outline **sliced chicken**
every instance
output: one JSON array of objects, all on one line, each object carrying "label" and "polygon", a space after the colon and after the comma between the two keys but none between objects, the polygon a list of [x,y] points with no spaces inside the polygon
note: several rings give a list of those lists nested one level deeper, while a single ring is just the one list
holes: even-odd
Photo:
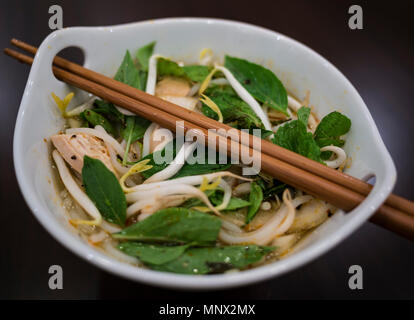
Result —
[{"label": "sliced chicken", "polygon": [[190,91],[191,88],[189,82],[184,79],[175,77],[166,77],[157,83],[155,91],[155,95],[158,96],[176,96],[183,97],[187,96]]},{"label": "sliced chicken", "polygon": [[86,155],[92,158],[98,159],[104,163],[108,169],[117,174],[111,162],[109,153],[103,141],[91,135],[82,133],[80,134],[75,134],[71,135],[67,134],[60,134],[52,136],[51,140],[53,144],[62,156],[69,164],[73,169],[80,173],[82,172],[84,155]]}]

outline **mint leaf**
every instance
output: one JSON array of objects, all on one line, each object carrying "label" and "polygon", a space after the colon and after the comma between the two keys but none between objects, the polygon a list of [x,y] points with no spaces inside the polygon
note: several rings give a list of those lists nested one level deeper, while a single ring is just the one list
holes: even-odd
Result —
[{"label": "mint leaf", "polygon": [[227,56],[225,58],[225,67],[230,70],[235,77],[246,89],[253,97],[262,103],[287,115],[287,93],[282,83],[273,72],[260,65],[238,58]]},{"label": "mint leaf", "polygon": [[144,220],[132,225],[118,233],[112,234],[115,239],[124,239],[135,240],[145,242],[151,241],[179,243],[193,243],[201,245],[210,245],[215,243],[221,226],[221,222],[219,218],[208,214],[195,211],[184,208],[168,208],[156,212]]},{"label": "mint leaf", "polygon": [[154,270],[185,274],[198,274],[221,273],[227,270],[235,268],[242,269],[253,263],[260,261],[265,255],[275,250],[275,247],[265,247],[254,245],[249,245],[245,246],[230,246],[203,248],[191,248],[178,258],[162,265],[155,265],[149,266]]},{"label": "mint leaf", "polygon": [[349,132],[351,125],[351,120],[347,117],[338,112],[334,111],[323,118],[319,124],[315,132],[314,136],[315,140],[320,147],[329,146],[327,145],[343,146],[344,141],[339,138]]},{"label": "mint leaf", "polygon": [[195,65],[189,66],[185,66],[181,67],[174,61],[162,58],[159,58],[157,65],[157,72],[159,76],[168,76],[183,77],[194,82],[202,82],[207,76],[210,72],[211,68],[207,66]]},{"label": "mint leaf", "polygon": [[299,121],[301,121],[307,128],[308,122],[308,121],[311,110],[310,108],[302,106],[297,112],[297,116]]},{"label": "mint leaf", "polygon": [[152,42],[144,46],[137,50],[136,57],[140,66],[140,69],[146,72],[148,72],[149,60],[153,53],[153,50],[156,43],[155,41]]},{"label": "mint leaf", "polygon": [[250,223],[260,208],[260,206],[263,200],[263,193],[261,188],[256,182],[252,182],[251,185],[251,189],[249,199],[250,204],[246,218],[245,224],[246,222],[246,224]]},{"label": "mint leaf", "polygon": [[155,265],[161,265],[176,259],[183,254],[188,247],[188,245],[175,246],[171,246],[152,244],[148,244],[137,242],[124,242],[118,245],[118,249],[124,252],[125,254],[136,257],[144,263]]},{"label": "mint leaf", "polygon": [[116,177],[100,160],[95,159],[85,156],[84,159],[84,163],[82,171],[82,177],[86,192],[88,196],[94,203],[105,220],[119,225],[124,226],[126,218],[126,198]]},{"label": "mint leaf", "polygon": [[282,147],[302,155],[306,157],[316,161],[320,161],[320,148],[313,138],[312,134],[308,132],[306,127],[302,122],[298,120],[294,120],[287,123],[280,127],[275,134],[274,139],[274,143]]}]

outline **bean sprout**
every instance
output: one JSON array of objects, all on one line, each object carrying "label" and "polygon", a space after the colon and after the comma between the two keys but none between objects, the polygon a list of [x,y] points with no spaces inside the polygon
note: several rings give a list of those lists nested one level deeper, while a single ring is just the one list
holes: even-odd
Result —
[{"label": "bean sprout", "polygon": [[187,141],[182,147],[178,153],[173,161],[164,169],[160,171],[153,175],[143,183],[146,184],[166,180],[174,176],[184,166],[185,162],[195,149],[197,145],[196,141],[192,143]]},{"label": "bean sprout", "polygon": [[142,157],[143,157],[147,156],[150,152],[150,148],[151,140],[152,135],[157,128],[159,128],[159,125],[155,123],[152,123],[146,130],[143,139],[143,146]]},{"label": "bean sprout", "polygon": [[271,125],[267,115],[264,112],[262,108],[252,95],[241,85],[230,71],[226,68],[222,66],[216,66],[215,68],[223,73],[233,88],[242,100],[248,104],[259,118],[262,122],[266,130],[271,130]]},{"label": "bean sprout", "polygon": [[69,117],[73,117],[79,115],[84,111],[92,108],[93,106],[93,104],[96,99],[96,97],[93,97],[91,98],[82,104],[77,107],[73,108],[73,109],[66,112],[66,116]]},{"label": "bean sprout", "polygon": [[88,221],[79,220],[71,221],[75,224],[79,224],[98,225],[102,223],[102,217],[95,205],[78,185],[70,173],[63,159],[57,150],[54,150],[52,154],[53,158],[55,162],[61,179],[66,188],[71,195],[78,203],[94,220]]},{"label": "bean sprout", "polygon": [[153,95],[155,94],[155,90],[157,77],[157,66],[158,58],[161,58],[162,56],[158,54],[155,54],[150,57],[149,62],[148,74],[146,86],[146,93]]},{"label": "bean sprout", "polygon": [[328,167],[336,169],[345,163],[347,156],[345,152],[342,148],[335,146],[326,146],[322,148],[321,147],[321,151],[329,151],[333,152],[336,156],[337,157],[333,160],[331,160],[325,161],[325,163]]},{"label": "bean sprout", "polygon": [[152,201],[156,201],[154,199],[165,197],[171,195],[191,195],[198,198],[204,202],[208,207],[212,211],[217,215],[221,215],[219,211],[213,206],[208,198],[205,193],[198,189],[192,186],[185,184],[175,184],[173,188],[168,187],[164,187],[153,190],[138,192],[131,194],[127,195],[127,202],[137,201],[127,209],[127,215],[130,216],[141,210],[144,206],[148,204],[148,200],[144,199],[151,199]]},{"label": "bean sprout", "polygon": [[[219,234],[219,239],[224,242],[230,244],[235,244],[252,243],[260,245],[266,245],[276,237],[284,232],[289,223],[293,222],[293,219],[289,218],[295,213],[295,208],[304,203],[311,200],[312,196],[306,196],[298,197],[290,201],[287,190],[284,194],[284,203],[272,217],[260,228],[254,231],[242,233],[236,233],[222,228]],[[288,218],[287,223],[283,222]]]}]

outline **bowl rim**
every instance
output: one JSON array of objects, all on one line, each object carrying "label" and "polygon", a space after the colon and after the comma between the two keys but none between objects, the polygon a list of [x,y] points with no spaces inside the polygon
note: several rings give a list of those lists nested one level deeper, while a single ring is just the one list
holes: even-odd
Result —
[{"label": "bowl rim", "polygon": [[[32,212],[40,223],[55,239],[72,252],[96,266],[109,272],[128,279],[152,285],[170,288],[200,290],[229,288],[253,283],[284,274],[289,271],[296,269],[320,256],[337,245],[365,222],[375,211],[379,207],[380,203],[368,206],[363,203],[359,206],[364,214],[355,215],[348,222],[346,227],[341,228],[335,233],[330,236],[330,241],[319,241],[301,251],[282,260],[289,263],[273,263],[237,273],[197,276],[159,272],[130,265],[114,259],[100,252],[79,239],[75,239],[70,231],[60,232],[59,228],[65,228],[55,219],[49,220],[42,212],[45,208],[27,186],[26,179],[23,173],[23,155],[19,145],[24,137],[24,130],[22,124],[25,111],[27,104],[25,99],[31,80],[34,76],[31,71],[23,96],[16,122],[13,141],[13,160],[18,184],[25,200]],[[273,36],[280,37],[294,45],[299,47],[324,62],[328,68],[347,83],[351,89],[350,93],[356,94],[361,106],[367,114],[374,134],[375,142],[382,151],[387,169],[386,176],[386,185],[379,196],[382,200],[390,193],[394,185],[396,177],[396,171],[392,160],[379,134],[376,126],[366,106],[358,92],[346,77],[329,61],[307,46],[287,36],[275,31],[243,22],[213,18],[178,17],[147,20],[111,26],[73,27],[53,32],[44,40],[42,44],[58,34],[80,29],[85,31],[102,30],[110,28],[132,28],[140,25],[151,24],[164,24],[182,22],[192,23],[221,24],[238,28],[246,28],[256,32],[266,33]]]}]

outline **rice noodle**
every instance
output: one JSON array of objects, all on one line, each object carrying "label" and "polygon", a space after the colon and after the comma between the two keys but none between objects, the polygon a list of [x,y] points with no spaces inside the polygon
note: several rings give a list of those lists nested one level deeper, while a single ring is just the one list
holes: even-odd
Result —
[{"label": "rice noodle", "polygon": [[302,104],[297,100],[293,97],[289,95],[288,96],[288,107],[290,108],[295,112],[297,112],[302,106]]},{"label": "rice noodle", "polygon": [[266,245],[276,237],[286,231],[286,227],[291,227],[287,224],[294,220],[290,218],[295,212],[295,208],[304,203],[311,200],[312,196],[306,196],[298,197],[291,201],[289,199],[287,195],[288,190],[284,192],[284,203],[276,213],[260,228],[254,231],[242,233],[237,233],[221,228],[219,235],[219,239],[225,243],[230,244],[238,244],[251,243],[259,245]]},{"label": "rice noodle", "polygon": [[249,193],[251,189],[251,184],[250,182],[246,182],[238,185],[234,188],[233,193],[235,196],[239,196],[244,195]]},{"label": "rice noodle", "polygon": [[210,86],[211,84],[218,85],[228,85],[230,84],[229,80],[228,80],[225,78],[215,78],[217,79],[212,79],[210,82]]},{"label": "rice noodle", "polygon": [[88,221],[88,224],[99,225],[102,221],[102,217],[100,213],[94,204],[79,186],[73,178],[64,160],[56,149],[52,153],[53,158],[55,162],[61,179],[64,185],[73,198],[94,220],[92,221]]},{"label": "rice noodle", "polygon": [[115,108],[121,113],[127,116],[133,115],[135,116],[136,114],[128,110],[118,106],[114,105]]},{"label": "rice noodle", "polygon": [[[229,176],[234,177],[238,179],[247,181],[251,181],[251,179],[245,178],[241,176],[236,175],[228,171],[220,171],[222,172],[217,172],[209,174],[189,176],[168,180],[164,181],[138,185],[130,189],[131,194],[138,192],[150,190],[154,190],[161,187],[168,186],[170,187],[176,184],[197,185],[201,185],[204,178],[209,182],[219,177]],[[130,195],[128,193],[127,197]]]},{"label": "rice noodle", "polygon": [[[295,112],[296,112],[304,105],[301,103],[293,97],[289,95],[288,96],[288,107],[290,108]],[[317,121],[311,112],[309,115],[308,123],[309,129],[310,127],[312,134],[316,129],[317,125]]]},{"label": "rice noodle", "polygon": [[231,199],[232,194],[232,190],[230,186],[227,182],[222,179],[220,182],[219,186],[223,189],[224,192],[223,199],[222,203],[220,205],[216,206],[216,210],[220,210],[219,211],[226,209]]},{"label": "rice noodle", "polygon": [[120,226],[110,223],[104,220],[102,220],[102,222],[100,226],[100,228],[104,230],[109,233],[113,233],[121,231],[123,229]]},{"label": "rice noodle", "polygon": [[197,142],[185,142],[178,153],[173,161],[164,169],[160,171],[153,175],[144,182],[144,184],[167,180],[172,177],[178,172],[179,172],[184,165],[189,156],[193,153],[197,145]]},{"label": "rice noodle", "polygon": [[133,193],[127,195],[127,202],[137,201],[127,208],[127,216],[130,216],[136,213],[144,207],[144,206],[149,204],[149,201],[156,201],[157,198],[162,198],[171,195],[191,195],[198,198],[204,202],[208,207],[212,211],[217,215],[222,215],[213,206],[204,192],[199,189],[189,185],[183,184],[174,184],[173,188],[169,187],[169,186],[156,189],[157,190],[151,190]]},{"label": "rice noodle", "polygon": [[[129,169],[128,167],[124,167],[118,160],[117,154],[113,148],[109,143],[105,142],[106,147],[110,156],[110,159],[112,164],[116,171],[122,175],[126,173]],[[97,125],[96,130],[106,133],[106,132],[103,127]],[[124,148],[124,142],[125,140],[124,139],[120,145]]]},{"label": "rice noodle", "polygon": [[155,94],[155,90],[157,77],[157,66],[158,58],[161,58],[162,56],[158,54],[154,54],[150,57],[149,62],[148,73],[146,87],[146,93],[153,95]]},{"label": "rice noodle", "polygon": [[195,96],[198,92],[200,88],[200,83],[195,83],[191,88],[187,96],[190,97],[191,97]]},{"label": "rice noodle", "polygon": [[117,154],[116,153],[112,147],[108,144],[106,144],[106,146],[108,150],[110,156],[111,162],[116,171],[120,174],[123,175],[128,172],[129,168],[128,167],[124,167],[118,160]]},{"label": "rice noodle", "polygon": [[73,117],[79,115],[84,111],[92,108],[93,106],[93,104],[96,99],[96,97],[94,96],[88,100],[77,107],[74,108],[66,112],[66,116],[69,117]]},{"label": "rice noodle", "polygon": [[105,240],[108,236],[108,234],[102,230],[97,233],[95,233],[89,236],[88,240],[90,240],[88,241],[94,244],[97,244]]},{"label": "rice noodle", "polygon": [[228,220],[225,216],[222,216],[221,218],[222,224],[222,228],[224,228],[232,232],[237,233],[243,233],[243,230],[238,226],[232,222]]},{"label": "rice noodle", "polygon": [[157,199],[151,203],[150,203],[142,208],[140,215],[138,216],[138,220],[141,221],[150,216],[150,215],[163,208],[179,206],[180,205],[187,200],[193,196],[189,195],[171,195],[173,196],[168,196],[161,199]]},{"label": "rice noodle", "polygon": [[325,163],[328,167],[336,169],[337,168],[344,164],[347,158],[346,152],[341,148],[336,146],[326,146],[322,148],[321,147],[321,151],[329,151],[333,152],[336,156],[337,157],[333,160],[329,160],[325,161]]},{"label": "rice noodle", "polygon": [[[162,128],[157,127],[153,132],[150,138],[150,140],[149,144],[150,148],[149,152],[152,153],[163,150],[168,143],[174,140],[174,137],[172,133],[168,129]],[[151,148],[152,144],[156,146],[152,148],[152,151]],[[163,137],[165,138],[161,141],[162,136]]]},{"label": "rice noodle", "polygon": [[146,130],[143,139],[143,144],[142,157],[143,157],[147,156],[150,152],[150,150],[151,138],[153,133],[159,126],[158,124],[154,123],[152,123]]}]

